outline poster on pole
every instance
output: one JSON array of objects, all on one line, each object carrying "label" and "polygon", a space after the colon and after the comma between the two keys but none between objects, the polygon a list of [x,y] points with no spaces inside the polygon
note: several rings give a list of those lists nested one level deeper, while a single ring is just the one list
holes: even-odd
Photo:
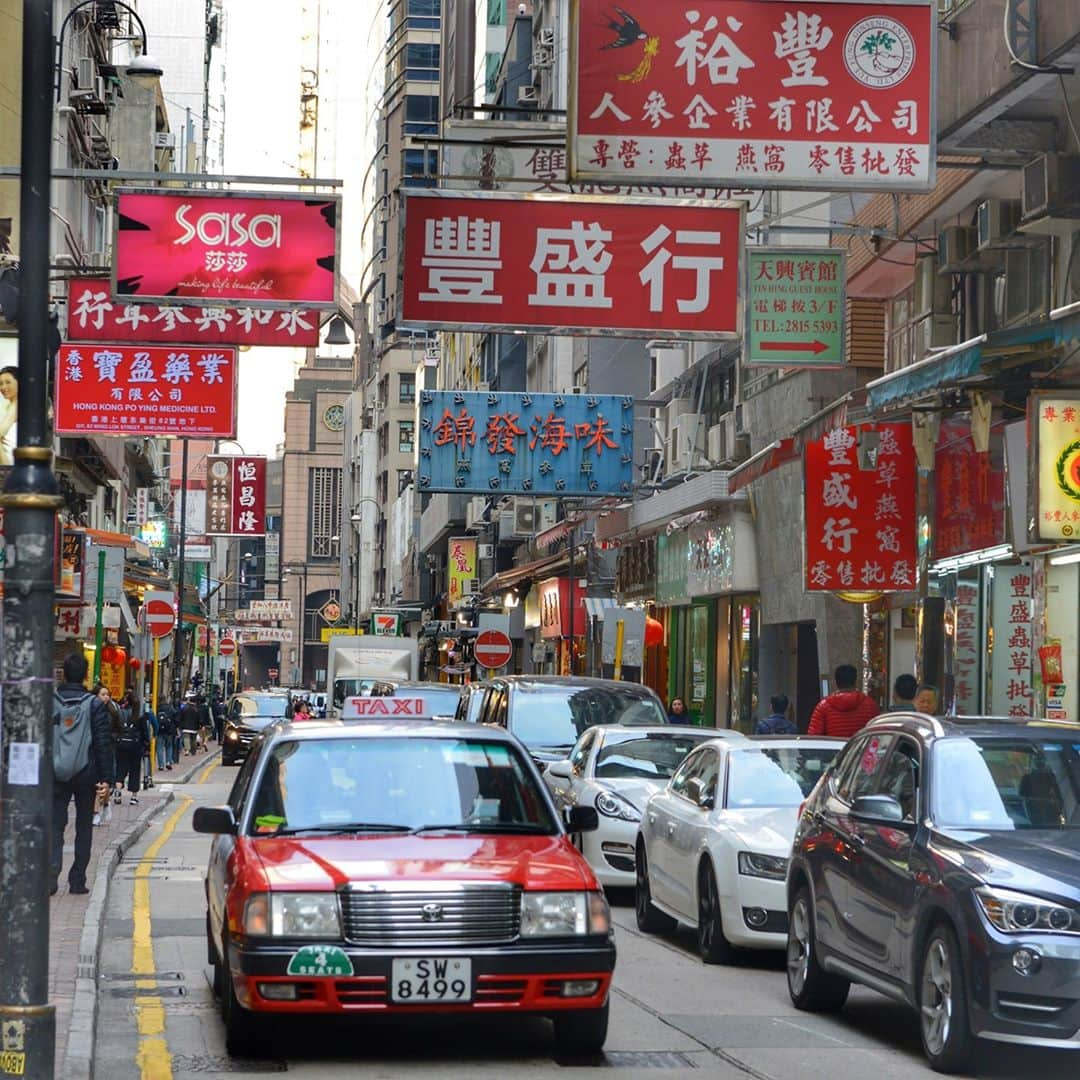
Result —
[{"label": "poster on pole", "polygon": [[935,86],[937,7],[935,0],[818,0],[797,4],[768,0],[674,0],[660,4],[629,0],[620,8],[602,0],[571,0],[568,172],[570,181],[681,183],[714,186],[882,190],[904,192],[929,191],[935,180]]}]

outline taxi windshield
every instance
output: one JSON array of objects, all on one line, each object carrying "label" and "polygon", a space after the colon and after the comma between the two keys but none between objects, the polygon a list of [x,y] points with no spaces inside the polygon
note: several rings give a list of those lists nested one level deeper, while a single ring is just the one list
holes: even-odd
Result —
[{"label": "taxi windshield", "polygon": [[277,744],[269,755],[253,801],[247,833],[255,835],[391,833],[423,831],[553,833],[559,831],[544,796],[517,748],[499,741],[448,736],[414,737],[391,736],[286,740]]}]

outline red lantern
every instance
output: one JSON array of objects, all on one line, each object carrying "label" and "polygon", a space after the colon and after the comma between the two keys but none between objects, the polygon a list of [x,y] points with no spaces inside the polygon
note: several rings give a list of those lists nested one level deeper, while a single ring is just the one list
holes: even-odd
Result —
[{"label": "red lantern", "polygon": [[114,650],[114,654],[112,663],[118,666],[123,666],[127,660],[126,650],[121,647],[116,647]]},{"label": "red lantern", "polygon": [[141,668],[141,663],[139,659],[135,657],[133,657],[127,662],[132,671],[136,672]]},{"label": "red lantern", "polygon": [[653,618],[647,617],[645,627],[645,642],[646,648],[664,644],[664,628],[662,622]]},{"label": "red lantern", "polygon": [[116,648],[111,645],[103,647],[101,656],[104,663],[111,665],[115,664],[116,652]]}]

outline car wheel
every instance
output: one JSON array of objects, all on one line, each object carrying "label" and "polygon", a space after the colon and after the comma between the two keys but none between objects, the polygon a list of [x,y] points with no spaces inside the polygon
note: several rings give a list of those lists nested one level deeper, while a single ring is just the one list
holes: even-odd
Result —
[{"label": "car wheel", "polygon": [[222,981],[221,1006],[225,1027],[225,1041],[227,1053],[232,1057],[255,1058],[266,1054],[268,1030],[262,1018],[244,1007],[237,999],[231,976],[222,965]]},{"label": "car wheel", "polygon": [[827,972],[819,965],[816,954],[817,948],[809,889],[804,885],[796,894],[790,909],[786,967],[789,995],[796,1008],[812,1012],[838,1011],[845,1004],[850,988],[850,981]]},{"label": "car wheel", "polygon": [[637,926],[643,933],[659,933],[674,930],[677,921],[656,908],[652,903],[646,851],[643,842],[638,842],[635,863],[635,911]]},{"label": "car wheel", "polygon": [[212,967],[213,977],[212,986],[215,997],[221,1000],[224,984],[224,976],[222,964],[218,956],[218,951],[212,936],[209,912],[206,913],[207,958]]},{"label": "car wheel", "polygon": [[609,1005],[606,1001],[600,1009],[570,1011],[557,1015],[554,1019],[554,1041],[556,1057],[577,1057],[597,1054],[602,1050],[607,1036],[609,1013]]},{"label": "car wheel", "polygon": [[735,958],[735,951],[724,935],[719,895],[714,872],[711,866],[705,862],[699,870],[698,891],[698,949],[701,959],[708,964],[724,964],[733,962]]},{"label": "car wheel", "polygon": [[965,1068],[970,1061],[973,1045],[968,1015],[967,998],[959,946],[954,931],[942,924],[931,933],[923,958],[919,997],[921,1037],[925,1054],[932,1068],[937,1072],[952,1073]]}]

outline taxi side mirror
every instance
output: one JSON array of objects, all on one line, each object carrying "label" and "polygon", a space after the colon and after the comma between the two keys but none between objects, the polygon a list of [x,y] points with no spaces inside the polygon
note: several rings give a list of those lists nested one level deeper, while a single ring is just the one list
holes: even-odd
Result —
[{"label": "taxi side mirror", "polygon": [[227,806],[209,806],[199,807],[195,810],[193,818],[193,830],[198,833],[213,834],[235,834],[238,826],[235,816],[231,807]]}]

